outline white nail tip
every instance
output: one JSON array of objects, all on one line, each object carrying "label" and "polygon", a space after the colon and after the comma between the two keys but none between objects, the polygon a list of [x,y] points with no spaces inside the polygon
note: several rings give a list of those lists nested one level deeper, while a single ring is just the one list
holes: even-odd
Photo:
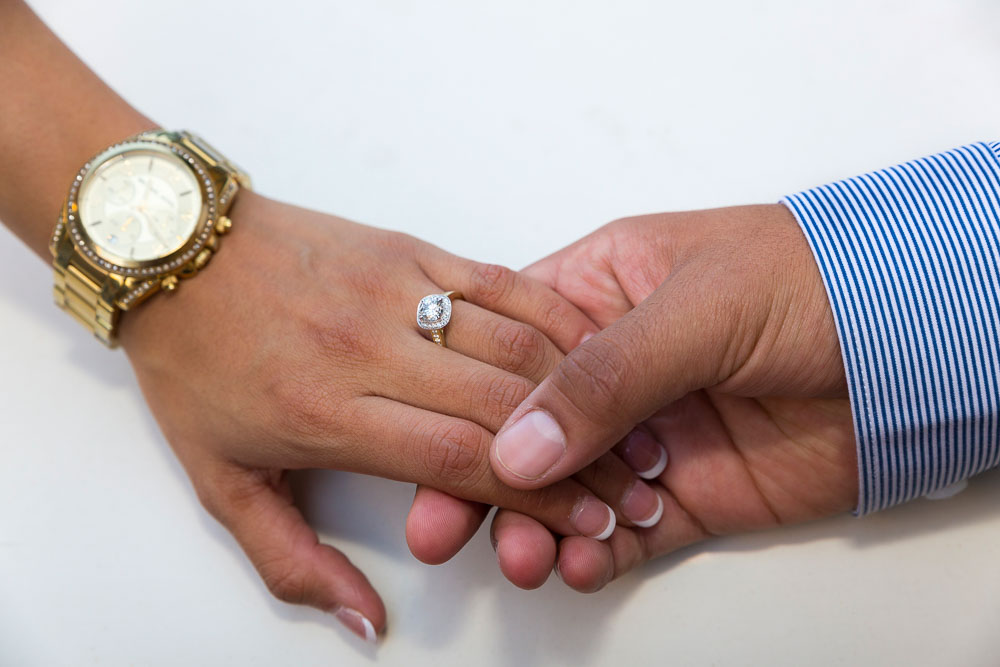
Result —
[{"label": "white nail tip", "polygon": [[606,541],[613,533],[616,526],[616,518],[614,512],[609,506],[605,505],[608,511],[609,517],[609,521],[607,527],[599,534],[592,538],[601,541]]},{"label": "white nail tip", "polygon": [[644,528],[647,528],[656,525],[662,517],[664,510],[662,498],[657,493],[657,501],[658,503],[656,511],[647,519],[641,521],[633,520],[634,525]]},{"label": "white nail tip", "polygon": [[365,641],[370,644],[377,644],[377,636],[373,625],[370,620],[363,616],[362,615],[361,619],[365,629]]},{"label": "white nail tip", "polygon": [[353,625],[348,619],[359,621],[364,629],[364,635],[363,639],[368,643],[373,645],[377,643],[377,636],[373,625],[369,619],[359,612],[353,609],[342,607],[335,612],[335,616],[350,629],[354,630]]},{"label": "white nail tip", "polygon": [[668,460],[668,456],[665,448],[661,446],[659,458],[652,468],[646,471],[635,473],[640,477],[647,480],[656,478],[665,470]]}]

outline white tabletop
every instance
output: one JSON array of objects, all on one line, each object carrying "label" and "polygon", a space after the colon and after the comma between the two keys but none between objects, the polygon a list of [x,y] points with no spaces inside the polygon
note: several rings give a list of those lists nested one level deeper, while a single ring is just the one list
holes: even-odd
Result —
[{"label": "white tabletop", "polygon": [[[519,267],[616,217],[637,213],[775,200],[785,193],[976,140],[999,139],[1000,6],[981,2],[769,2],[464,2],[385,0],[381,2],[36,0],[35,7],[86,61],[131,102],[166,126],[194,128],[249,170],[265,194],[426,238],[460,254]],[[0,231],[0,467],[0,665],[293,665],[770,664],[995,665],[1000,611],[1000,474],[985,474],[954,500],[921,501],[862,520],[846,516],[780,531],[722,539],[658,560],[595,595],[581,597],[553,578],[540,591],[520,592],[501,578],[485,533],[445,567],[426,567],[409,556],[402,533],[410,486],[333,472],[307,474],[298,481],[304,505],[324,537],[345,550],[386,597],[391,631],[378,649],[370,649],[320,613],[273,602],[229,535],[205,515],[145,407],[124,355],[105,352],[50,304],[50,272],[12,237]]]}]

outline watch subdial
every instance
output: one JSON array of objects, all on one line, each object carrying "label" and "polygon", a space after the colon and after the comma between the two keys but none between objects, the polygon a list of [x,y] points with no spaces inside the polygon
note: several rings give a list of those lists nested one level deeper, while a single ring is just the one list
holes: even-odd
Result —
[{"label": "watch subdial", "polygon": [[108,221],[108,225],[104,230],[104,244],[111,249],[119,250],[131,248],[142,234],[143,223],[140,212],[123,210],[113,214]]},{"label": "watch subdial", "polygon": [[185,239],[180,238],[178,232],[177,217],[175,212],[164,208],[152,208],[145,211],[149,225],[149,229],[158,242],[167,247],[174,247]]},{"label": "watch subdial", "polygon": [[106,186],[105,191],[109,201],[114,204],[119,206],[127,204],[134,199],[136,192],[134,181],[130,178],[125,177],[121,177],[113,180]]}]

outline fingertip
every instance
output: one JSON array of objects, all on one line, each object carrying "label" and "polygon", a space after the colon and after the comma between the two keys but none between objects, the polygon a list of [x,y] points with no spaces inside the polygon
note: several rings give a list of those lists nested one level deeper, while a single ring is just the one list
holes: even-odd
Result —
[{"label": "fingertip", "polygon": [[623,461],[631,467],[639,477],[648,480],[657,478],[666,468],[669,458],[666,448],[642,428],[634,428],[626,437],[616,451],[620,452]]},{"label": "fingertip", "polygon": [[373,622],[360,612],[354,609],[340,606],[331,612],[334,616],[343,626],[369,644],[374,645],[378,643],[378,634],[375,629]]},{"label": "fingertip", "polygon": [[554,537],[544,526],[529,517],[515,512],[500,510],[495,521],[492,532],[499,566],[503,575],[514,585],[527,590],[536,589],[545,583],[556,561],[557,549]]},{"label": "fingertip", "polygon": [[594,496],[586,495],[579,500],[573,510],[570,517],[570,524],[581,535],[599,541],[604,541],[610,538],[614,531],[617,524],[615,512],[611,507]]},{"label": "fingertip", "polygon": [[664,512],[664,504],[662,498],[659,494],[656,494],[657,507],[653,514],[649,518],[642,520],[637,520],[633,519],[632,523],[641,528],[649,528],[656,525],[662,517]]},{"label": "fingertip", "polygon": [[488,511],[486,506],[454,497],[428,487],[418,487],[406,523],[405,533],[407,544],[413,556],[425,564],[440,565],[455,556],[477,531]]},{"label": "fingertip", "polygon": [[608,521],[604,530],[593,538],[598,541],[604,541],[610,538],[616,527],[616,517],[613,509],[609,506],[605,505],[608,515]]},{"label": "fingertip", "polygon": [[494,439],[491,458],[494,470],[503,481],[514,488],[533,489],[557,481],[546,475],[554,466],[562,460],[567,450],[565,433],[556,420],[545,410],[533,409],[522,414],[504,426]]},{"label": "fingertip", "polygon": [[666,467],[668,462],[668,455],[666,449],[660,445],[657,462],[653,466],[653,467],[647,470],[639,472],[637,470],[637,475],[644,479],[649,480],[656,479],[662,474]]},{"label": "fingertip", "polygon": [[331,614],[346,627],[367,642],[371,634],[378,635],[384,633],[387,620],[387,614],[383,601],[363,573],[351,564],[345,555],[329,545],[320,545],[323,555],[316,564],[321,576],[316,579],[317,589],[314,601],[312,605]]},{"label": "fingertip", "polygon": [[611,581],[614,575],[614,563],[612,551],[609,544],[589,538],[576,536],[564,538],[560,543],[557,564],[559,576],[568,586],[581,593],[591,593],[599,591]]}]

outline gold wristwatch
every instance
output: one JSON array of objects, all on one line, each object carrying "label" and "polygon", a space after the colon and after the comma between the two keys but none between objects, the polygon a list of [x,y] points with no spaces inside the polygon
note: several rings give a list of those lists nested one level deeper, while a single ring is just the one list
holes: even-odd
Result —
[{"label": "gold wristwatch", "polygon": [[107,148],[85,164],[74,179],[49,246],[54,258],[54,301],[109,347],[115,347],[120,313],[130,310],[160,290],[175,290],[180,279],[195,276],[218,250],[219,239],[232,225],[226,214],[241,187],[250,188],[250,177],[200,138],[188,132],[155,130],[140,134]]}]

